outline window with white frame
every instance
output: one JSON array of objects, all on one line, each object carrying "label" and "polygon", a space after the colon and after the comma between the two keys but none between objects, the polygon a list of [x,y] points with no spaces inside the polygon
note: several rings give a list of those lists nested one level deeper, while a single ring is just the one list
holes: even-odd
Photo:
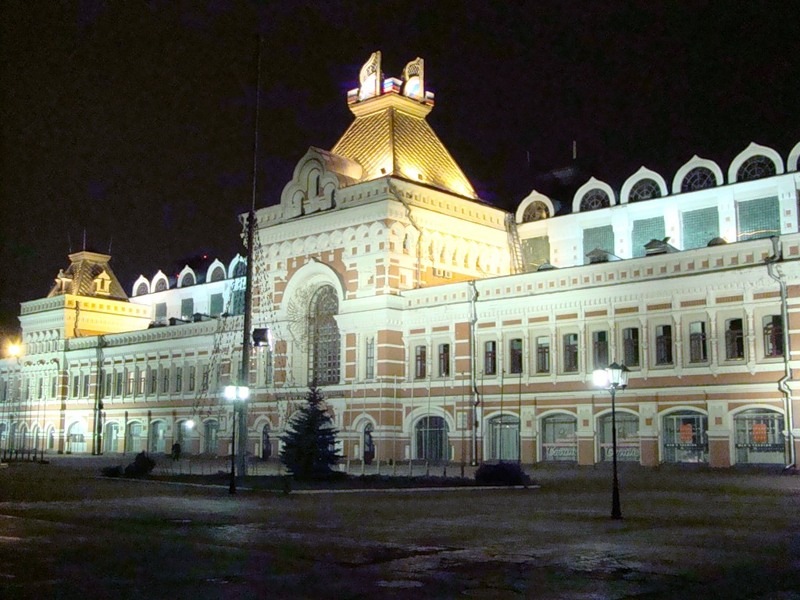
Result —
[{"label": "window with white frame", "polygon": [[161,389],[161,393],[169,393],[170,375],[170,370],[167,368],[163,368],[161,374],[162,380]]},{"label": "window with white frame", "polygon": [[509,374],[523,374],[523,342],[522,338],[513,338],[509,340]]},{"label": "window with white frame", "polygon": [[706,331],[706,323],[703,321],[696,321],[689,324],[689,342],[690,346],[689,359],[689,363],[700,363],[708,361],[708,357]]},{"label": "window with white frame", "polygon": [[672,326],[668,324],[657,325],[655,329],[656,357],[656,365],[673,365],[673,349]]},{"label": "window with white frame", "polygon": [[763,332],[764,354],[766,358],[782,357],[784,353],[784,344],[783,321],[781,315],[768,315],[763,318],[762,322]]},{"label": "window with white frame", "polygon": [[563,368],[564,372],[578,372],[578,333],[569,333],[564,335],[563,336]]},{"label": "window with white frame", "polygon": [[450,377],[450,343],[443,343],[438,346],[439,371],[438,373],[439,377]]},{"label": "window with white frame", "polygon": [[483,371],[484,375],[497,375],[497,342],[493,340],[489,340],[484,343],[484,367]]},{"label": "window with white frame", "polygon": [[592,332],[592,346],[593,368],[596,369],[604,369],[609,365],[608,354],[609,350],[608,343],[608,332],[604,330]]},{"label": "window with white frame", "polygon": [[371,336],[366,338],[365,345],[365,379],[374,379],[375,375],[375,338]]},{"label": "window with white frame", "polygon": [[629,367],[636,367],[640,366],[640,353],[639,328],[635,327],[631,327],[622,329],[623,339],[623,360],[625,365]]},{"label": "window with white frame", "polygon": [[725,352],[726,360],[740,360],[744,358],[744,340],[743,321],[740,317],[726,320],[725,325]]},{"label": "window with white frame", "polygon": [[415,348],[415,371],[414,369],[415,379],[424,379],[427,375],[427,349],[425,345],[417,345]]},{"label": "window with white frame", "polygon": [[542,374],[550,372],[550,340],[549,336],[538,336],[536,339],[536,372]]}]

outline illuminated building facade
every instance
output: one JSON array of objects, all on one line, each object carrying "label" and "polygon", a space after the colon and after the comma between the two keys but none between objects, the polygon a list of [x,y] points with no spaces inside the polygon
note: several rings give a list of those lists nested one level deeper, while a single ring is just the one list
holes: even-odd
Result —
[{"label": "illuminated building facade", "polygon": [[[253,286],[253,336],[246,438],[250,455],[277,456],[278,437],[312,380],[327,396],[346,458],[369,461],[479,462],[484,460],[567,461],[588,465],[611,459],[610,395],[592,386],[592,371],[616,361],[630,368],[630,386],[616,396],[619,458],[645,464],[688,462],[714,465],[794,463],[800,434],[800,403],[794,376],[800,344],[799,143],[785,159],[771,148],[751,144],[725,168],[695,155],[669,180],[643,166],[617,190],[592,177],[578,190],[565,212],[544,195],[532,191],[512,214],[483,202],[426,121],[435,97],[425,88],[423,60],[411,61],[399,79],[384,78],[378,52],[362,67],[359,87],[347,95],[354,121],[331,151],[311,147],[298,163],[277,204],[257,209]],[[229,454],[232,412],[220,393],[240,364],[245,260],[215,261],[134,282],[129,298],[119,285],[104,254],[74,253],[48,297],[22,304],[24,356],[0,361],[0,448],[36,448],[54,452],[165,452],[177,440],[187,453]]]}]

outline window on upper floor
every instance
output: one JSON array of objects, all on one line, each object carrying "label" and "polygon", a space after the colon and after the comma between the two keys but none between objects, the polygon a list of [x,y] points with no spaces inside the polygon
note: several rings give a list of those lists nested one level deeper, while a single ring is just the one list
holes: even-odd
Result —
[{"label": "window on upper floor", "polygon": [[218,316],[224,312],[224,308],[223,293],[215,293],[210,295],[210,315],[215,317]]},{"label": "window on upper floor", "polygon": [[115,391],[114,395],[117,397],[121,397],[123,393],[124,375],[123,371],[117,371],[114,375],[114,383]]},{"label": "window on upper floor", "polygon": [[540,336],[536,338],[536,372],[541,374],[550,372],[550,340],[549,336]]},{"label": "window on upper floor", "polygon": [[141,282],[137,287],[134,295],[138,296],[140,295],[144,295],[148,293],[148,286],[145,282]]},{"label": "window on upper floor", "polygon": [[685,250],[697,248],[706,247],[711,240],[719,236],[719,216],[717,207],[710,207],[708,208],[686,211],[681,213],[683,248]]},{"label": "window on upper floor", "polygon": [[438,377],[450,377],[450,343],[444,343],[439,345],[438,349],[439,369]]},{"label": "window on upper floor", "polygon": [[181,300],[181,318],[185,320],[191,320],[194,312],[194,303],[193,298],[185,298]]},{"label": "window on upper floor", "polygon": [[191,286],[195,284],[195,278],[193,274],[187,271],[181,279],[181,287]]},{"label": "window on upper floor", "polygon": [[578,333],[568,333],[563,336],[563,368],[564,372],[578,372]]},{"label": "window on upper floor", "polygon": [[673,365],[673,352],[672,329],[672,325],[660,325],[655,327],[656,355],[656,365]]},{"label": "window on upper floor", "polygon": [[774,196],[760,199],[736,202],[737,216],[738,237],[739,241],[775,236],[779,235],[781,230],[780,217],[780,209],[778,198]]},{"label": "window on upper floor", "polygon": [[161,372],[162,381],[161,388],[161,393],[168,393],[170,390],[170,370],[167,368],[163,368]]},{"label": "window on upper floor", "polygon": [[623,360],[625,365],[629,367],[636,367],[640,366],[640,353],[639,332],[639,328],[632,327],[622,329],[623,339]]},{"label": "window on upper floor", "polygon": [[177,367],[175,371],[176,371],[175,378],[175,386],[174,392],[182,392],[183,388],[183,367]]},{"label": "window on upper floor", "polygon": [[769,315],[764,317],[762,322],[764,342],[764,351],[765,357],[781,357],[784,353],[784,344],[783,321],[781,315]]},{"label": "window on upper floor", "polygon": [[484,342],[484,367],[483,371],[484,375],[492,376],[497,374],[497,343],[493,340]]},{"label": "window on upper floor", "polygon": [[583,196],[580,202],[580,211],[582,212],[600,209],[610,207],[610,199],[608,195],[604,190],[597,188],[590,190]]},{"label": "window on upper floor", "polygon": [[72,379],[72,397],[76,399],[79,395],[80,383],[80,379],[79,375],[74,375]]},{"label": "window on upper floor", "polygon": [[715,187],[717,183],[714,173],[706,167],[695,167],[688,172],[681,182],[681,192],[684,193]]},{"label": "window on upper floor", "polygon": [[340,367],[341,337],[335,317],[338,313],[338,298],[333,287],[325,284],[314,293],[309,306],[308,338],[311,351],[310,364],[311,368],[310,381],[320,385],[339,383],[340,375]]},{"label": "window on upper floor", "polygon": [[160,321],[166,319],[167,313],[167,306],[165,302],[155,304],[155,320]]},{"label": "window on upper floor", "polygon": [[509,370],[510,374],[523,374],[523,340],[520,338],[513,338],[509,340]]},{"label": "window on upper floor", "polygon": [[657,182],[649,178],[645,178],[635,183],[632,187],[629,194],[629,201],[630,203],[658,198],[660,198],[662,194]]},{"label": "window on upper floor", "polygon": [[608,343],[608,332],[603,330],[604,331],[594,331],[592,334],[592,347],[593,369],[604,369],[609,365],[608,354],[609,350]]},{"label": "window on upper floor", "polygon": [[697,321],[689,324],[689,340],[690,346],[689,359],[690,363],[700,363],[708,361],[706,330],[706,323],[703,321]]},{"label": "window on upper floor", "polygon": [[149,394],[155,395],[157,393],[158,379],[158,372],[156,368],[152,368],[150,371],[150,379]]},{"label": "window on upper floor", "polygon": [[167,280],[163,278],[159,278],[156,283],[155,288],[155,292],[159,292],[167,290],[168,287]]},{"label": "window on upper floor", "polygon": [[762,155],[755,155],[744,161],[738,170],[736,178],[737,182],[751,181],[776,175],[776,167],[774,162],[766,156]]},{"label": "window on upper floor", "polygon": [[88,373],[83,375],[82,380],[82,397],[86,398],[89,397],[90,380],[90,376]]},{"label": "window on upper floor", "polygon": [[417,345],[415,348],[415,366],[414,373],[415,379],[424,379],[427,375],[427,349],[425,345]]},{"label": "window on upper floor", "polygon": [[225,277],[225,270],[220,266],[216,266],[212,271],[210,278],[210,282],[222,281]]},{"label": "window on upper floor", "polygon": [[727,360],[739,360],[744,358],[744,343],[743,320],[739,318],[730,319],[725,322],[725,354]]},{"label": "window on upper floor", "polygon": [[188,369],[188,391],[194,391],[196,386],[196,367],[191,365]]},{"label": "window on upper floor", "polygon": [[365,378],[369,380],[374,379],[375,375],[375,338],[371,336],[368,336],[365,342]]}]

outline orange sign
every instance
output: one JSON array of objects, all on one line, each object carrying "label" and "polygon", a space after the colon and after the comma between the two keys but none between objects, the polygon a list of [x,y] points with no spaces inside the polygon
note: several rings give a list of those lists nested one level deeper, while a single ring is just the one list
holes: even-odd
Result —
[{"label": "orange sign", "polygon": [[685,423],[680,426],[679,434],[681,443],[691,443],[693,440],[693,425],[690,423]]},{"label": "orange sign", "polygon": [[752,439],[754,443],[767,443],[768,440],[767,435],[767,428],[766,424],[762,423],[755,423],[752,427]]}]

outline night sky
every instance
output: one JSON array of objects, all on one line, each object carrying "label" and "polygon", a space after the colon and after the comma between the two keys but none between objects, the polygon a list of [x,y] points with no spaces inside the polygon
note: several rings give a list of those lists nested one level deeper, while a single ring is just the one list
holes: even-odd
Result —
[{"label": "night sky", "polygon": [[[784,158],[800,137],[800,39],[798,2],[476,2],[271,2],[39,2],[4,0],[0,5],[0,194],[0,326],[7,332],[17,326],[18,302],[44,297],[70,251],[85,248],[113,254],[112,266],[128,292],[138,274],[177,271],[185,258],[205,252],[228,263],[241,244],[236,215],[250,207],[256,71],[256,34],[263,36],[258,207],[276,203],[297,162],[311,145],[330,149],[353,119],[345,104],[345,91],[357,86],[358,70],[374,50],[382,50],[384,76],[400,76],[404,64],[418,56],[425,58],[426,87],[436,93],[436,106],[428,120],[484,200],[511,209],[534,188],[568,204],[572,196],[548,173],[571,166],[578,169],[581,184],[592,174],[617,189],[641,164],[660,172],[669,184],[676,169],[695,154],[717,161],[725,172],[731,159],[753,141],[775,148]],[[578,161],[572,161],[572,140],[577,141]]]}]

